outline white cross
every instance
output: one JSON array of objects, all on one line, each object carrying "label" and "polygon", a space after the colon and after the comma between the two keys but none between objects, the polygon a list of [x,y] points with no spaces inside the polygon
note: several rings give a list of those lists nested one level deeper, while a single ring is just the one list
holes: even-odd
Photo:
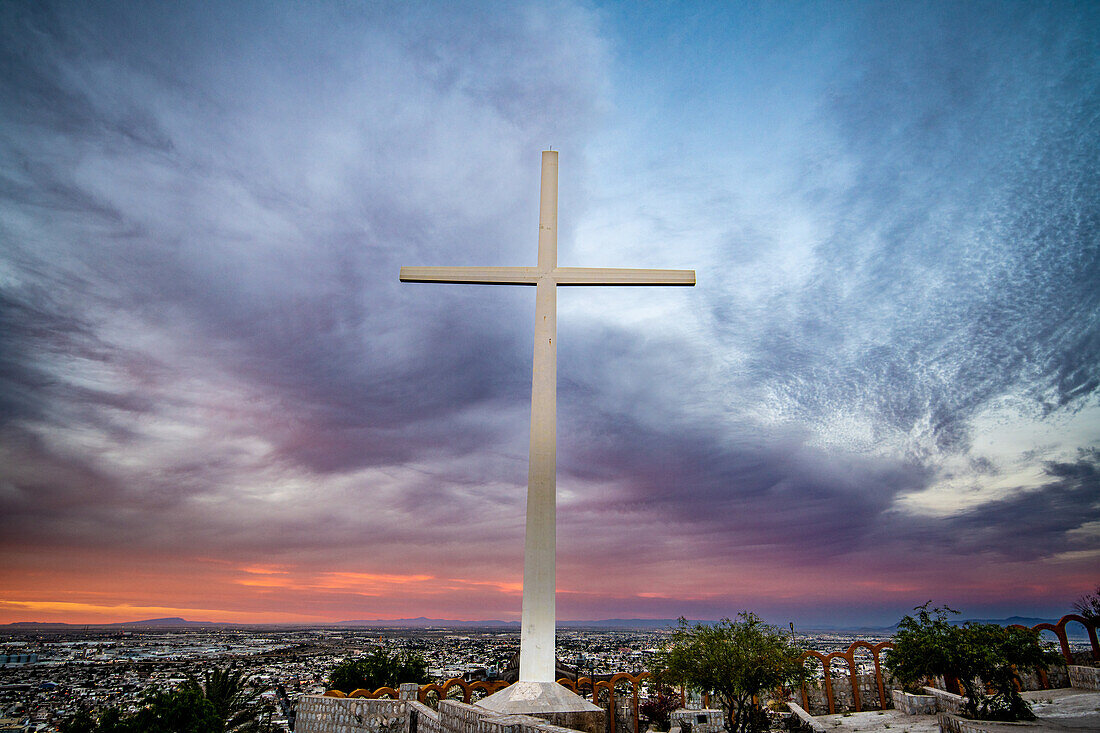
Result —
[{"label": "white cross", "polygon": [[400,267],[401,282],[437,282],[536,286],[536,317],[534,347],[530,444],[521,635],[520,681],[555,682],[556,436],[556,286],[607,285],[695,285],[695,272],[691,270],[665,270],[609,268],[570,268],[557,266],[557,190],[558,152],[543,150],[538,251],[538,265],[534,267]]}]

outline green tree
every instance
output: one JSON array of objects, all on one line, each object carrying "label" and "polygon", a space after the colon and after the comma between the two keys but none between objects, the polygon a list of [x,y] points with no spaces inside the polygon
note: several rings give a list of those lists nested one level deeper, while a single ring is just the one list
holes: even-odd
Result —
[{"label": "green tree", "polygon": [[212,704],[194,689],[181,688],[170,692],[158,692],[147,698],[146,705],[124,721],[127,723],[123,730],[141,733],[156,731],[167,733],[223,733],[222,721],[218,717]]},{"label": "green tree", "polygon": [[1017,670],[1046,667],[1057,660],[1057,655],[1042,649],[1037,631],[1020,628],[1007,628],[994,624],[965,623],[962,627],[951,624],[949,614],[959,613],[946,606],[929,609],[930,602],[916,608],[916,616],[905,616],[899,623],[893,649],[886,651],[885,664],[891,674],[903,683],[914,683],[939,676],[959,679],[966,697],[965,708],[968,717],[995,720],[1018,720],[1035,718],[1029,706],[1016,689]]},{"label": "green tree", "polygon": [[64,733],[224,733],[224,729],[211,704],[195,690],[182,688],[171,692],[153,692],[146,696],[143,707],[132,714],[123,715],[116,706],[106,710],[95,721],[88,712],[80,712],[60,725],[58,729]]},{"label": "green tree", "polygon": [[58,730],[62,733],[94,733],[97,729],[97,722],[89,712],[82,710],[60,724]]},{"label": "green tree", "polygon": [[246,672],[241,670],[215,668],[204,672],[201,681],[190,674],[183,687],[196,692],[210,703],[227,732],[262,731],[261,716],[265,709],[260,698],[261,688],[249,683]]},{"label": "green tree", "polygon": [[96,733],[132,733],[133,729],[130,725],[128,719],[122,716],[118,707],[113,707],[108,709],[99,716],[95,730]]},{"label": "green tree", "polygon": [[699,624],[691,625],[682,617],[667,647],[653,657],[652,670],[657,683],[680,684],[712,694],[718,701],[725,713],[725,728],[731,733],[745,733],[767,729],[768,723],[767,713],[753,698],[768,690],[800,682],[806,674],[800,659],[802,652],[776,627],[764,623],[754,614],[742,611],[735,622],[725,618],[714,625]]},{"label": "green tree", "polygon": [[377,648],[364,657],[345,660],[334,669],[330,675],[329,682],[331,689],[335,689],[348,693],[360,688],[373,691],[381,687],[397,688],[399,684],[406,682],[424,683],[428,681],[426,660],[419,654],[407,651],[399,651],[389,652],[383,648]]}]

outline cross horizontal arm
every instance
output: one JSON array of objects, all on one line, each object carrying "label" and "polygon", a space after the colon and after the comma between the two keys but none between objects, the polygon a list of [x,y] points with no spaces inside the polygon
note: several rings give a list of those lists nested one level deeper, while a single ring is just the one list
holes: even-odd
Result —
[{"label": "cross horizontal arm", "polygon": [[538,268],[528,267],[432,267],[400,267],[400,282],[437,282],[479,284],[536,285],[538,281]]},{"label": "cross horizontal arm", "polygon": [[575,285],[667,285],[692,286],[696,285],[695,270],[640,269],[626,268],[583,268],[559,267],[554,270],[554,278],[557,284],[562,286]]}]

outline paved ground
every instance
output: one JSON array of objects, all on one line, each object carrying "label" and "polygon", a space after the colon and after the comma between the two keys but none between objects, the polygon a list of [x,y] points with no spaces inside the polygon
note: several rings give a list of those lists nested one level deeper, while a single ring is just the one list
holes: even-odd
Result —
[{"label": "paved ground", "polygon": [[[1039,718],[1033,725],[984,723],[991,733],[1053,733],[1089,731],[1100,732],[1100,692],[1062,688],[1051,690],[1026,692],[1022,695],[1032,702],[1034,711]],[[827,731],[839,733],[938,733],[939,729],[936,716],[916,716],[906,715],[895,710],[816,716],[816,720],[822,724]]]},{"label": "paved ground", "polygon": [[829,731],[860,733],[939,733],[936,715],[907,715],[897,710],[889,709],[884,711],[873,711],[857,713],[814,716]]},{"label": "paved ground", "polygon": [[1066,688],[1050,690],[1026,692],[1022,695],[1032,702],[1034,711],[1046,730],[1056,731],[1063,730],[1073,730],[1100,731],[1100,692]]}]

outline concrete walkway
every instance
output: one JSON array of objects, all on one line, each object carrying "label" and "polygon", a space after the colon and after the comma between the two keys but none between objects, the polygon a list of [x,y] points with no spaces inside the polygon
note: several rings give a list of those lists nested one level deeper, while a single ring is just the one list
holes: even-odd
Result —
[{"label": "concrete walkway", "polygon": [[880,732],[885,733],[940,733],[936,715],[909,715],[893,709],[881,710],[846,714],[820,715],[814,717],[829,731],[860,733]]},{"label": "concrete walkway", "polygon": [[1100,731],[1100,692],[1070,688],[1024,692],[1022,696],[1030,701],[1042,730],[1057,731],[1067,730],[1084,731]]},{"label": "concrete walkway", "polygon": [[[1029,700],[1038,719],[1030,724],[1001,724],[983,721],[980,726],[991,733],[1061,733],[1087,731],[1100,732],[1100,692],[1068,688],[1023,692],[1023,697]],[[849,733],[939,733],[936,715],[908,715],[891,709],[883,711],[814,716],[830,732]]]}]

